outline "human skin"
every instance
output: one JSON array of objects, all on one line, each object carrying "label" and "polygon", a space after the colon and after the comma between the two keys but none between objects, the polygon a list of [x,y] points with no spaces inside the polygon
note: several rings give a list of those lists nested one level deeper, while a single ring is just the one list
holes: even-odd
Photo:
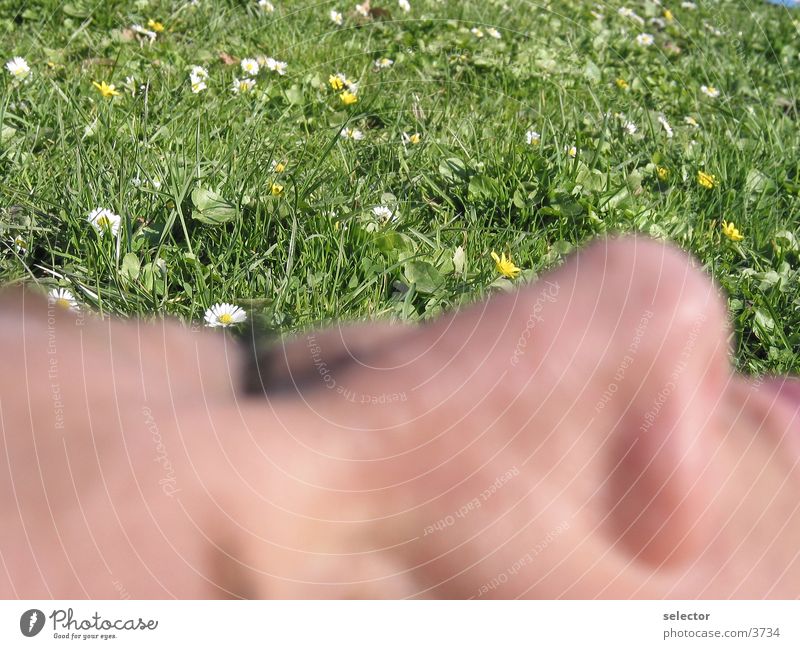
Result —
[{"label": "human skin", "polygon": [[363,598],[441,597],[454,598],[794,598],[800,596],[800,433],[798,384],[785,378],[749,379],[732,372],[727,314],[718,288],[677,248],[640,237],[598,240],[530,287],[498,295],[425,325],[354,324],[304,335],[259,357],[260,376],[250,374],[242,346],[220,332],[188,329],[170,321],[152,323],[79,317],[27,292],[10,289],[0,296],[0,345],[6,371],[0,374],[0,596],[7,598]]}]

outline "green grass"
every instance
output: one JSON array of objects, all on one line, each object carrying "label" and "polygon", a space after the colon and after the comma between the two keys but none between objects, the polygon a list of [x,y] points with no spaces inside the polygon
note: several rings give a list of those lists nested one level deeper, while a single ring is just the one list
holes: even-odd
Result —
[{"label": "green grass", "polygon": [[[558,264],[573,247],[601,233],[637,231],[673,240],[698,256],[727,291],[737,338],[737,364],[749,372],[800,370],[800,304],[798,286],[800,190],[798,110],[798,13],[760,3],[704,3],[694,11],[676,2],[602,5],[569,0],[541,4],[412,0],[409,14],[387,0],[372,3],[391,11],[375,21],[357,18],[352,1],[319,4],[274,0],[275,13],[266,13],[253,2],[50,2],[0,1],[0,54],[25,57],[32,69],[28,82],[16,83],[4,69],[0,81],[0,281],[69,287],[85,308],[114,315],[166,313],[197,322],[214,302],[231,301],[246,307],[252,319],[284,333],[330,319],[373,317],[425,319],[503,286],[489,253],[508,252],[527,280]],[[254,92],[236,95],[229,91],[241,58],[260,55],[288,62],[287,75],[261,70]],[[95,207],[107,207],[124,218],[118,238],[98,236],[85,219]],[[359,82],[358,103],[345,107],[327,79],[338,71]],[[127,28],[153,18],[167,27],[151,44],[139,42]],[[209,69],[208,90],[194,95],[188,80],[193,64]],[[721,231],[721,220],[734,220],[745,240],[734,244]],[[114,83],[121,95],[104,100],[91,81]],[[371,213],[377,205],[388,205],[398,218],[384,223]],[[345,140],[338,135],[344,127],[361,129],[363,141]],[[712,190],[696,182],[701,169],[718,179]],[[668,7],[675,17],[662,27],[649,23]],[[344,26],[335,28],[327,15],[333,7],[344,13]],[[647,24],[617,14],[622,5],[633,9]],[[636,45],[640,31],[655,35],[652,47]],[[385,55],[394,66],[376,71],[372,61]],[[630,136],[617,113],[623,113],[639,130]],[[402,133],[421,133],[420,144],[403,143]],[[703,83],[721,90],[715,100],[701,93]],[[529,128],[542,134],[538,145],[525,143]],[[657,119],[662,113],[675,133],[671,139]],[[20,253],[11,241],[21,235],[28,249]],[[287,164],[282,174],[270,168],[273,161]],[[657,177],[657,165],[669,170],[664,182]],[[273,182],[285,187],[278,197],[270,192]],[[499,40],[486,33],[492,25],[502,33]],[[564,150],[573,144],[579,151],[573,159]]]}]

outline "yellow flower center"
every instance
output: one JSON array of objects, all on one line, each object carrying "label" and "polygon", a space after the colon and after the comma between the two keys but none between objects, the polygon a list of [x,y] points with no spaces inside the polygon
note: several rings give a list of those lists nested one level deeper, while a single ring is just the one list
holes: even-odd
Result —
[{"label": "yellow flower center", "polygon": [[111,226],[111,223],[107,216],[100,216],[97,220],[96,222],[98,226],[102,228],[106,228]]},{"label": "yellow flower center", "polygon": [[232,315],[229,313],[224,313],[220,315],[218,319],[220,323],[224,325],[228,325],[232,323],[233,321]]},{"label": "yellow flower center", "polygon": [[56,305],[62,308],[68,309],[72,306],[71,305],[70,301],[65,298],[60,298],[56,300]]}]

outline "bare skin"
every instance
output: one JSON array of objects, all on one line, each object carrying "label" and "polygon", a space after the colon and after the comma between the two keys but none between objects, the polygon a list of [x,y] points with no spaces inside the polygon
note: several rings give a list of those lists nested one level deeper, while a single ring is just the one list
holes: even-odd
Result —
[{"label": "bare skin", "polygon": [[81,318],[28,293],[10,289],[0,296],[0,344],[6,370],[0,377],[0,513],[0,596],[7,598],[166,598],[279,597],[792,598],[800,596],[800,391],[792,380],[749,380],[732,372],[724,302],[712,282],[675,248],[640,238],[598,241],[539,282],[423,326],[358,325],[308,334],[260,359],[261,375],[244,380],[246,361],[240,346],[221,333],[188,330],[172,322],[149,324]]}]

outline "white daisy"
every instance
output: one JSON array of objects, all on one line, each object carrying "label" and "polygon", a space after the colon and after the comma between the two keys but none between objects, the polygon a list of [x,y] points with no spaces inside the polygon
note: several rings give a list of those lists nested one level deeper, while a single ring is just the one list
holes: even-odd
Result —
[{"label": "white daisy", "polygon": [[282,76],[286,74],[287,63],[285,62],[276,60],[270,57],[265,59],[265,64],[268,69],[272,71],[277,73]]},{"label": "white daisy", "polygon": [[121,222],[121,217],[108,209],[98,207],[89,213],[87,220],[102,237],[109,231],[115,237],[119,230]]},{"label": "white daisy", "polygon": [[232,92],[235,94],[246,93],[250,91],[255,87],[256,83],[255,79],[251,79],[247,78],[243,79],[234,78],[232,86]]},{"label": "white daisy", "polygon": [[30,73],[30,68],[27,62],[21,57],[17,56],[8,61],[5,65],[8,72],[16,79],[25,79]]},{"label": "white daisy", "polygon": [[53,288],[48,293],[48,306],[56,306],[75,312],[79,310],[79,306],[73,294],[68,289],[62,288]]},{"label": "white daisy", "polygon": [[21,254],[25,254],[27,251],[27,244],[24,238],[20,235],[16,235],[15,237],[11,237],[10,241],[13,245],[16,251]]},{"label": "white daisy", "polygon": [[370,11],[369,2],[365,2],[362,4],[355,4],[355,11],[360,15],[364,17],[369,17]]},{"label": "white daisy", "polygon": [[344,139],[349,139],[357,141],[363,140],[364,136],[363,132],[360,129],[346,128],[340,132],[340,136]]},{"label": "white daisy", "polygon": [[699,128],[699,124],[695,118],[691,116],[684,116],[684,121],[686,124],[695,128]]},{"label": "white daisy", "polygon": [[681,7],[688,10],[693,10],[697,9],[697,5],[693,2],[685,1],[681,3]]},{"label": "white daisy", "polygon": [[259,0],[258,4],[261,9],[267,13],[271,13],[275,11],[274,5],[268,0]]},{"label": "white daisy", "polygon": [[652,34],[646,33],[641,33],[635,38],[637,45],[645,47],[652,45],[654,42],[654,38]]},{"label": "white daisy", "polygon": [[330,10],[329,17],[330,19],[335,25],[340,26],[343,24],[343,15],[338,11],[334,10]]},{"label": "white daisy", "polygon": [[197,94],[206,89],[207,89],[207,85],[201,78],[191,75],[190,74],[190,79],[191,89],[194,94]]},{"label": "white daisy", "polygon": [[386,206],[377,206],[372,209],[372,212],[376,218],[385,221],[394,220],[394,216],[392,210]]},{"label": "white daisy", "polygon": [[568,146],[570,145],[566,146],[565,147],[565,151],[569,157],[575,158],[577,155],[578,151],[576,146],[574,145]]},{"label": "white daisy", "polygon": [[493,27],[489,27],[486,31],[491,37],[497,39],[501,39],[501,34],[498,30]]},{"label": "white daisy", "polygon": [[381,69],[385,69],[390,67],[393,65],[394,61],[390,59],[385,57],[380,58],[375,60],[374,64],[376,68]]},{"label": "white daisy", "polygon": [[407,13],[411,10],[410,4],[409,4],[408,0],[398,0],[398,3],[400,7],[403,11]]},{"label": "white daisy", "polygon": [[637,127],[633,122],[629,121],[623,121],[622,125],[624,130],[630,135],[634,135],[637,131]]},{"label": "white daisy", "polygon": [[666,119],[664,115],[659,115],[657,119],[663,128],[666,134],[667,138],[673,138],[674,133],[672,128]]},{"label": "white daisy", "polygon": [[249,58],[245,58],[240,61],[240,66],[244,74],[248,76],[253,77],[257,75],[260,69],[258,61],[255,59]]},{"label": "white daisy", "polygon": [[666,23],[664,19],[657,17],[655,17],[650,19],[649,23],[657,28],[657,29],[662,30],[666,27]]},{"label": "white daisy", "polygon": [[151,43],[155,40],[157,36],[156,32],[147,29],[138,24],[131,25],[131,30],[139,35],[144,37],[148,39]]},{"label": "white daisy", "polygon": [[637,14],[629,8],[625,7],[618,8],[618,14],[622,17],[627,18],[633,20],[641,25],[645,23],[644,19]]},{"label": "white daisy", "polygon": [[207,70],[201,66],[193,66],[190,72],[190,80],[192,92],[196,94],[208,88],[205,82],[208,78],[209,75]]},{"label": "white daisy", "polygon": [[526,133],[526,141],[528,145],[535,145],[539,144],[540,140],[540,134],[533,130],[528,130]]},{"label": "white daisy", "polygon": [[702,93],[711,98],[716,98],[720,96],[720,91],[716,88],[712,86],[700,85],[700,89]]},{"label": "white daisy", "polygon": [[421,137],[420,133],[416,132],[412,134],[409,134],[403,131],[402,136],[402,142],[405,144],[411,144],[415,145],[421,143]]},{"label": "white daisy", "polygon": [[247,318],[246,312],[241,307],[228,303],[218,303],[206,310],[204,318],[207,326],[212,327],[229,327],[244,322]]},{"label": "white daisy", "polygon": [[209,76],[207,69],[202,66],[196,65],[191,68],[190,75],[196,77],[201,80],[207,80]]},{"label": "white daisy", "polygon": [[477,27],[470,28],[470,32],[478,38],[482,38],[484,37],[484,33],[481,29]]}]

